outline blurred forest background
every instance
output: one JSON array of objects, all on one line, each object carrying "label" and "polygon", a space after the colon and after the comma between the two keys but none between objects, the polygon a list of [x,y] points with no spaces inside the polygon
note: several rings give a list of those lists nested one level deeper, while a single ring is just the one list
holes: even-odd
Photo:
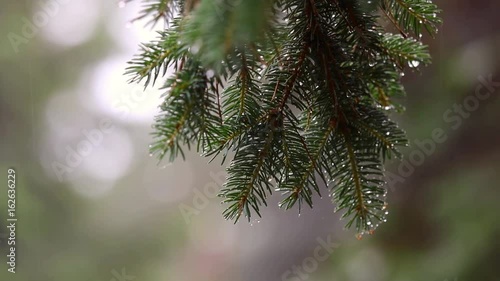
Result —
[{"label": "blurred forest background", "polygon": [[[441,128],[447,137],[407,175],[389,190],[389,220],[372,235],[358,241],[352,231],[345,231],[328,198],[316,198],[314,210],[304,209],[299,217],[296,210],[286,212],[277,208],[278,197],[263,212],[263,219],[248,224],[243,220],[236,225],[222,218],[222,207],[212,191],[224,180],[224,168],[192,153],[170,165],[148,156],[151,127],[162,90],[142,91],[142,86],[128,85],[123,73],[127,62],[138,49],[138,44],[154,38],[154,31],[144,27],[145,21],[130,23],[140,9],[139,1],[126,2],[89,0],[0,1],[0,177],[1,181],[0,200],[0,279],[30,281],[116,281],[203,280],[260,281],[283,280],[283,274],[307,263],[321,239],[334,241],[337,246],[327,259],[305,275],[289,275],[290,280],[396,281],[500,280],[500,221],[499,217],[500,147],[500,16],[500,2],[492,0],[435,1],[443,11],[444,23],[436,39],[424,38],[433,55],[433,64],[418,73],[407,72],[403,80],[409,96],[401,102],[408,110],[397,117],[413,145],[406,150],[407,156],[419,149],[414,140],[430,140],[434,129]],[[7,272],[6,261],[7,171],[11,166],[17,171],[17,274]],[[481,83],[480,76],[493,79],[495,86],[487,88],[491,95],[461,117],[453,107],[471,101]],[[386,169],[398,175],[399,162],[389,162]]]}]

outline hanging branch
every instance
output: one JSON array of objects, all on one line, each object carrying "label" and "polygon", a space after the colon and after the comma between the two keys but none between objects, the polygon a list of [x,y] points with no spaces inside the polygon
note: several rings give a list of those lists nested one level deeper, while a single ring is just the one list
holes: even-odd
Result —
[{"label": "hanging branch", "polygon": [[[386,159],[401,156],[398,148],[407,145],[405,134],[389,117],[387,112],[401,107],[393,103],[392,97],[405,95],[400,80],[403,71],[430,64],[428,49],[420,41],[423,28],[435,36],[440,21],[436,5],[427,0],[382,0],[371,2],[348,0],[252,0],[189,1],[145,1],[149,6],[141,12],[141,17],[164,18],[171,23],[156,41],[144,45],[127,70],[131,82],[143,81],[146,86],[154,84],[169,68],[173,70],[172,76],[166,79],[164,101],[154,126],[154,143],[151,149],[160,159],[167,156],[170,161],[183,154],[183,149],[195,144],[199,152],[213,159],[222,154],[222,164],[229,155],[233,155],[227,170],[228,178],[220,194],[227,208],[223,216],[236,222],[242,215],[250,219],[254,213],[260,216],[260,208],[267,205],[267,197],[277,190],[284,197],[279,206],[286,209],[306,204],[312,208],[315,194],[330,193],[337,208],[347,220],[347,227],[354,226],[360,235],[371,232],[386,219],[385,185],[383,164]],[[380,24],[380,16],[388,18],[399,34],[388,33]],[[179,11],[176,19],[172,11]]]}]

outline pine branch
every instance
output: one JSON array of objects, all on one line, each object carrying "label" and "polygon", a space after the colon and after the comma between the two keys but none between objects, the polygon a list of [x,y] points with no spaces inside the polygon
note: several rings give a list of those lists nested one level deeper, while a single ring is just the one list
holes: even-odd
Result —
[{"label": "pine branch", "polygon": [[216,126],[221,122],[218,112],[218,105],[214,99],[218,81],[212,77],[208,77],[205,71],[196,61],[188,60],[178,72],[174,76],[167,80],[165,87],[169,91],[164,102],[161,107],[162,112],[156,119],[155,130],[154,134],[155,142],[151,147],[151,152],[159,155],[160,160],[169,152],[170,156],[169,158],[171,162],[180,154],[184,157],[182,145],[186,145],[189,147],[192,142],[197,142],[197,150],[203,152],[205,148],[211,147],[216,141],[217,130]]},{"label": "pine branch", "polygon": [[426,65],[430,64],[431,58],[427,50],[427,47],[420,42],[412,38],[404,38],[398,35],[386,34],[383,38],[383,42],[384,54],[395,63],[398,65],[399,69],[404,70],[405,66],[416,67],[421,64]]},{"label": "pine branch", "polygon": [[267,206],[266,199],[267,193],[272,194],[272,188],[270,182],[274,175],[273,170],[273,159],[277,156],[272,148],[276,141],[273,128],[268,126],[272,126],[272,117],[269,117],[268,122],[253,129],[250,136],[243,141],[233,160],[228,169],[229,177],[220,195],[226,199],[222,202],[230,204],[223,215],[227,219],[233,219],[236,223],[243,212],[249,221],[251,217],[251,208],[260,216],[259,208],[262,204]]},{"label": "pine branch", "polygon": [[336,161],[334,174],[332,179],[335,184],[333,188],[334,200],[338,203],[337,208],[344,211],[343,218],[350,218],[345,227],[349,227],[354,224],[358,230],[360,235],[367,233],[372,233],[381,222],[385,221],[384,210],[386,205],[384,200],[385,194],[383,175],[383,167],[379,157],[375,152],[376,147],[373,142],[373,139],[358,131],[355,126],[347,124],[345,118],[341,118],[339,125],[339,134],[333,142],[335,146],[335,153],[333,156]]},{"label": "pine branch", "polygon": [[[324,131],[317,126],[316,130],[311,127],[305,141],[301,136],[296,136],[295,139],[288,138],[291,147],[295,146],[291,152],[289,157],[296,160],[301,159],[295,165],[291,164],[291,170],[287,173],[287,177],[278,185],[277,190],[284,191],[283,195],[289,195],[280,202],[280,206],[290,210],[298,200],[300,211],[301,203],[304,200],[311,208],[313,207],[311,186],[321,196],[318,184],[315,179],[315,173],[323,177],[323,172],[321,169],[326,169],[329,165],[329,160],[325,155],[324,150],[328,148],[329,141],[332,137],[335,126],[333,122],[328,126],[328,130]],[[307,150],[304,156],[303,149]],[[323,178],[325,182],[328,181]]]},{"label": "pine branch", "polygon": [[[143,7],[138,16],[131,21],[136,21],[141,20],[146,18],[150,18],[146,25],[155,26],[159,21],[163,21],[168,24],[168,20],[174,17],[175,13],[179,11],[180,8],[179,3],[183,1],[171,0],[143,0]],[[126,0],[126,2],[130,2],[134,0]]]},{"label": "pine branch", "polygon": [[[149,1],[150,6],[140,16],[173,18],[167,11],[179,10],[181,15],[153,42],[142,45],[142,50],[131,62],[127,71],[131,82],[145,81],[145,85],[153,84],[171,68],[175,74],[166,80],[164,101],[154,126],[154,143],[151,150],[161,159],[168,154],[171,161],[183,154],[183,148],[196,144],[197,150],[213,159],[222,153],[222,164],[231,152],[235,152],[228,169],[228,178],[220,195],[227,207],[223,217],[236,221],[243,215],[250,219],[254,213],[260,216],[260,207],[267,205],[266,198],[276,190],[284,196],[279,206],[289,209],[298,204],[299,213],[303,202],[312,207],[315,192],[320,196],[324,184],[344,218],[348,218],[347,227],[354,226],[360,234],[371,233],[385,218],[385,198],[383,161],[399,154],[398,148],[407,145],[405,134],[385,112],[399,107],[391,99],[405,94],[400,79],[407,66],[413,69],[431,63],[427,48],[419,40],[423,29],[434,35],[441,21],[437,16],[439,9],[428,0],[380,0],[371,2],[348,0],[267,0],[215,1]],[[379,23],[379,15],[385,15],[395,26],[400,35],[388,34]],[[417,39],[409,38],[412,32]]]},{"label": "pine branch", "polygon": [[438,25],[441,24],[441,19],[437,16],[440,11],[435,4],[430,1],[424,0],[381,0],[381,8],[388,13],[389,17],[391,17],[393,22],[395,22],[400,30],[404,30],[408,32],[413,32],[416,36],[421,37],[422,33],[422,28],[425,28],[430,35],[435,35],[438,30]]},{"label": "pine branch", "polygon": [[180,19],[176,19],[171,30],[163,31],[159,32],[159,37],[157,40],[150,43],[143,44],[141,47],[141,52],[137,55],[129,62],[130,66],[126,70],[125,75],[132,76],[129,80],[130,83],[137,83],[145,79],[145,88],[152,82],[153,86],[157,78],[165,75],[168,68],[175,64],[176,64],[176,69],[181,60],[189,55],[189,48],[187,45],[180,43]]},{"label": "pine branch", "polygon": [[390,159],[392,154],[399,158],[401,157],[398,147],[409,145],[408,144],[405,133],[381,111],[371,108],[368,106],[358,105],[358,111],[360,114],[359,119],[356,120],[354,126],[357,128],[367,136],[371,136],[375,147],[374,147],[381,156],[383,160]]}]

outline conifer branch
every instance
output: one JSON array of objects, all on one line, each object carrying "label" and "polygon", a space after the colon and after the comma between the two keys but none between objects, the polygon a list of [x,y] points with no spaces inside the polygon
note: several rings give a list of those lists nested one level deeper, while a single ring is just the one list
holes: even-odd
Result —
[{"label": "conifer branch", "polygon": [[[184,156],[183,148],[195,145],[201,154],[215,158],[222,153],[222,164],[231,151],[235,154],[228,167],[228,178],[220,194],[227,207],[223,214],[226,219],[237,221],[243,215],[249,219],[254,213],[260,216],[260,208],[267,205],[266,198],[276,190],[284,195],[279,206],[288,209],[305,203],[312,208],[315,193],[321,196],[322,187],[333,195],[333,201],[348,220],[346,227],[354,226],[360,234],[371,233],[385,218],[385,197],[383,161],[399,154],[399,147],[408,145],[405,133],[390,119],[386,112],[399,107],[393,103],[393,97],[405,95],[400,80],[403,71],[431,63],[428,48],[419,42],[423,28],[434,36],[441,21],[436,15],[441,11],[429,0],[380,0],[372,5],[356,0],[241,0],[237,6],[232,0],[209,1],[159,0],[146,2],[149,6],[142,11],[140,17],[152,17],[154,22],[164,17],[170,24],[154,42],[144,44],[126,71],[132,83],[143,81],[146,86],[153,84],[171,68],[174,73],[166,82],[164,88],[167,92],[154,125],[154,142],[151,149],[161,159],[166,156],[172,161],[179,155]],[[401,35],[389,34],[379,23],[379,16],[386,16]],[[173,18],[172,11],[179,11],[179,17]]]}]

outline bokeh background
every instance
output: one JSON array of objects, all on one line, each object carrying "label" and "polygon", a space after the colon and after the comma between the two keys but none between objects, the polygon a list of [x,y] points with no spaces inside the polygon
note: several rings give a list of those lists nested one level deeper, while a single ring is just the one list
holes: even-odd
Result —
[{"label": "bokeh background", "polygon": [[[141,86],[128,84],[123,73],[127,62],[138,49],[138,44],[155,38],[154,28],[144,27],[145,22],[130,23],[141,8],[138,0],[128,3],[111,0],[66,0],[18,1],[0,0],[0,228],[0,279],[30,281],[117,281],[202,280],[261,281],[284,280],[283,274],[297,266],[305,275],[289,274],[288,280],[318,280],[389,281],[500,280],[500,221],[499,217],[500,147],[500,2],[493,0],[434,1],[443,9],[444,23],[436,39],[426,38],[435,62],[418,73],[407,72],[403,80],[409,96],[403,101],[407,112],[396,117],[414,145],[405,150],[407,157],[418,153],[417,141],[430,140],[434,129],[442,129],[447,139],[416,164],[411,165],[414,169],[390,187],[388,220],[375,233],[358,241],[353,231],[346,231],[328,198],[316,198],[314,210],[304,209],[299,217],[296,210],[286,212],[277,208],[278,194],[264,211],[262,219],[234,224],[221,218],[223,207],[214,192],[224,180],[224,168],[193,153],[171,165],[149,156],[151,126],[162,92],[158,89],[143,91]],[[8,273],[6,265],[7,168],[15,168],[17,173],[17,274]],[[321,245],[318,239],[335,241],[336,247],[326,261],[311,262],[315,248]],[[480,76],[495,81],[488,89],[490,96],[475,105],[472,98],[483,81]],[[400,162],[390,162],[386,169],[398,176]],[[470,102],[463,115],[454,112],[454,106]]]}]

